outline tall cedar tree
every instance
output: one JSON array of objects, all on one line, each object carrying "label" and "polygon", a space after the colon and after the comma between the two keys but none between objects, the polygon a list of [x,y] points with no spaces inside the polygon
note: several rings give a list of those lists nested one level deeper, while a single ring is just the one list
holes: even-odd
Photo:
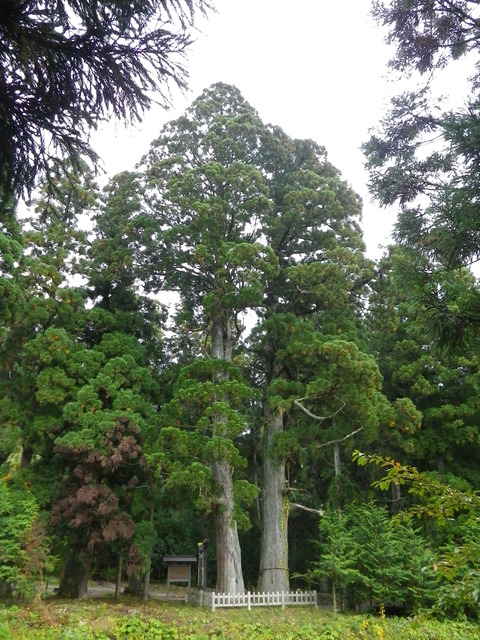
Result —
[{"label": "tall cedar tree", "polygon": [[[263,320],[256,338],[260,347],[259,363],[264,379],[264,406],[261,547],[259,589],[276,591],[288,589],[288,517],[291,486],[287,486],[286,467],[324,440],[339,439],[365,424],[367,414],[372,428],[376,423],[374,404],[379,398],[380,379],[374,363],[364,356],[354,343],[357,339],[355,325],[364,286],[372,275],[372,266],[363,255],[364,247],[360,231],[361,201],[340,176],[340,172],[329,162],[324,148],[309,140],[292,140],[276,127],[268,127],[259,161],[270,178],[270,192],[274,205],[263,219],[263,231],[279,262],[280,272],[268,281],[265,294]],[[361,419],[354,408],[360,406],[354,397],[365,382],[364,393],[373,403]],[[316,420],[316,413],[326,419]],[[338,414],[335,426],[332,418]]]},{"label": "tall cedar tree", "polygon": [[[147,423],[141,430],[142,456],[149,460],[155,440],[154,418],[151,402],[157,407],[163,403],[163,389],[157,377],[165,365],[163,342],[164,311],[159,301],[141,294],[140,282],[145,286],[156,274],[149,269],[149,257],[153,254],[151,242],[151,219],[142,212],[138,175],[134,173],[124,172],[112,178],[104,190],[103,202],[95,219],[94,236],[88,252],[88,260],[85,266],[88,295],[95,303],[89,315],[85,333],[85,341],[90,346],[98,345],[107,335],[115,333],[130,341],[125,344],[125,353],[132,352],[135,344],[140,350],[134,358],[142,367],[144,381],[151,377],[150,383],[142,389],[143,409],[151,408]],[[125,553],[128,560],[127,571],[129,580],[128,587],[130,593],[148,597],[149,571],[158,518],[160,491],[149,468],[141,489],[130,493],[129,513],[135,520],[135,535],[128,545],[119,540],[113,549],[117,554],[117,569],[121,567]]]},{"label": "tall cedar tree", "polygon": [[41,508],[48,509],[58,481],[58,468],[53,457],[54,443],[62,428],[62,406],[74,398],[81,380],[76,365],[83,348],[78,339],[84,325],[83,309],[84,299],[81,290],[72,286],[71,280],[77,269],[77,259],[84,251],[85,234],[77,229],[77,218],[95,204],[96,190],[88,172],[81,176],[67,166],[54,182],[42,188],[32,217],[23,221],[19,237],[23,250],[10,273],[9,284],[15,286],[20,304],[12,305],[8,314],[2,318],[2,339],[0,343],[1,372],[0,381],[0,413],[2,421],[2,455],[11,463],[5,468],[11,468],[16,456],[19,460],[18,483],[24,482],[30,486]]},{"label": "tall cedar tree", "polygon": [[[293,141],[275,127],[266,127],[234,87],[218,84],[205,91],[184,117],[166,126],[145,160],[145,195],[160,230],[157,243],[161,250],[157,268],[167,288],[180,292],[183,310],[177,319],[184,331],[203,334],[208,353],[216,359],[230,361],[236,341],[241,334],[240,313],[251,307],[266,309],[262,363],[269,398],[265,405],[264,478],[262,484],[262,530],[261,587],[269,591],[288,588],[288,557],[286,535],[285,460],[273,450],[277,432],[283,431],[284,411],[305,396],[313,396],[331,416],[347,402],[361,424],[368,417],[374,426],[380,380],[373,363],[345,338],[327,347],[316,329],[336,337],[342,330],[342,313],[346,327],[355,322],[355,313],[364,283],[371,275],[371,265],[365,261],[358,219],[361,203],[328,161],[324,149],[310,141]],[[212,471],[224,493],[221,515],[225,523],[217,527],[217,557],[218,585],[227,585],[227,578],[220,577],[226,562],[219,555],[230,548],[222,531],[230,534],[234,503],[225,496],[234,490],[226,460],[215,462]],[[346,361],[356,373],[358,384],[349,390],[344,383],[345,398],[335,397],[335,380],[347,373]],[[272,390],[280,377],[296,389]],[[219,413],[214,438],[225,432],[225,424]],[[365,384],[367,402],[360,402],[360,389]],[[284,342],[275,339],[279,324]],[[348,424],[350,413],[346,410],[341,422]],[[318,387],[322,374],[327,376],[321,391]],[[325,361],[327,371],[314,364]],[[228,584],[236,591],[240,581]],[[297,355],[306,362],[297,366]],[[281,264],[280,274],[275,267],[276,260]],[[218,379],[219,385],[225,381],[224,373]],[[291,356],[290,366],[286,361],[286,352]],[[302,335],[304,343],[294,339]],[[307,388],[317,378],[317,384]]]},{"label": "tall cedar tree", "polygon": [[182,330],[199,332],[205,340],[205,355],[215,361],[216,398],[212,406],[218,409],[211,418],[210,434],[214,441],[224,442],[211,458],[211,469],[219,494],[215,517],[217,564],[217,588],[226,592],[242,592],[244,587],[235,511],[234,486],[230,441],[246,427],[236,424],[234,432],[222,406],[229,402],[222,389],[230,379],[228,363],[232,361],[234,348],[242,332],[241,314],[262,303],[265,279],[276,271],[276,261],[270,248],[261,243],[261,217],[271,206],[265,177],[255,165],[263,126],[256,113],[234,87],[218,84],[204,91],[181,118],[166,125],[144,160],[145,196],[158,229],[158,270],[165,288],[180,293],[182,312],[176,320]]}]

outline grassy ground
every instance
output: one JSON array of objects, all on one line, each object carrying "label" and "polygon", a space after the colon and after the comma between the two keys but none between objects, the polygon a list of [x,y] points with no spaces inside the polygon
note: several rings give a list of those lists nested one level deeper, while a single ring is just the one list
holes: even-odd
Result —
[{"label": "grassy ground", "polygon": [[426,618],[413,620],[401,619],[387,619],[375,616],[334,615],[323,610],[310,607],[266,608],[247,610],[218,610],[214,612],[207,609],[189,605],[179,600],[167,601],[152,599],[146,604],[134,598],[124,596],[116,603],[110,594],[79,601],[68,601],[49,596],[33,605],[0,607],[0,640],[238,640],[336,640],[363,639],[398,640],[480,640],[480,632],[477,625],[449,621],[443,623]]}]

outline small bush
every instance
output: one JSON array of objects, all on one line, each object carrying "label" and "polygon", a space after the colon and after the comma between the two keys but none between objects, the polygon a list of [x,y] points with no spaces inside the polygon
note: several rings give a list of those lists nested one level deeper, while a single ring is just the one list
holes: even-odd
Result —
[{"label": "small bush", "polygon": [[178,640],[179,636],[176,628],[154,619],[144,619],[136,617],[131,617],[123,619],[116,629],[115,634],[116,640]]}]

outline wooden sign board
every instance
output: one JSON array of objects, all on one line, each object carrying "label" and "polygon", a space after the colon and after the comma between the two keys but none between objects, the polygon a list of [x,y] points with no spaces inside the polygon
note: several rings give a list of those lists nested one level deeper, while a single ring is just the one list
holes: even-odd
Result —
[{"label": "wooden sign board", "polygon": [[187,601],[191,600],[190,599],[191,573],[192,565],[196,564],[197,560],[196,556],[180,556],[165,556],[164,561],[168,568],[167,579],[167,598],[169,595],[170,587],[170,583],[174,582],[181,583],[188,583],[188,592]]},{"label": "wooden sign board", "polygon": [[191,565],[180,565],[170,564],[168,567],[168,582],[189,582],[190,577]]}]

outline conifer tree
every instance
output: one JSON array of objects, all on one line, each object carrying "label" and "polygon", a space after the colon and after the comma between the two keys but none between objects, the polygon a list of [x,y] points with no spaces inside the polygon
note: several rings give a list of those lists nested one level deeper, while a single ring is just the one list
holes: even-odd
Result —
[{"label": "conifer tree", "polygon": [[[195,331],[203,337],[205,355],[215,363],[217,392],[214,403],[229,403],[220,390],[230,381],[229,367],[235,346],[242,332],[241,313],[261,304],[266,276],[276,271],[276,261],[270,248],[261,243],[261,216],[271,206],[265,177],[255,164],[263,126],[257,115],[235,88],[220,83],[204,92],[180,119],[167,124],[144,160],[145,197],[157,226],[158,260],[156,268],[162,279],[164,288],[180,293],[182,312],[177,321],[183,331]],[[217,589],[228,592],[243,592],[243,579],[234,503],[234,466],[228,452],[233,435],[224,411],[219,410],[211,416],[210,434],[215,442],[224,441],[211,458],[211,469],[219,494],[216,512]]]}]

